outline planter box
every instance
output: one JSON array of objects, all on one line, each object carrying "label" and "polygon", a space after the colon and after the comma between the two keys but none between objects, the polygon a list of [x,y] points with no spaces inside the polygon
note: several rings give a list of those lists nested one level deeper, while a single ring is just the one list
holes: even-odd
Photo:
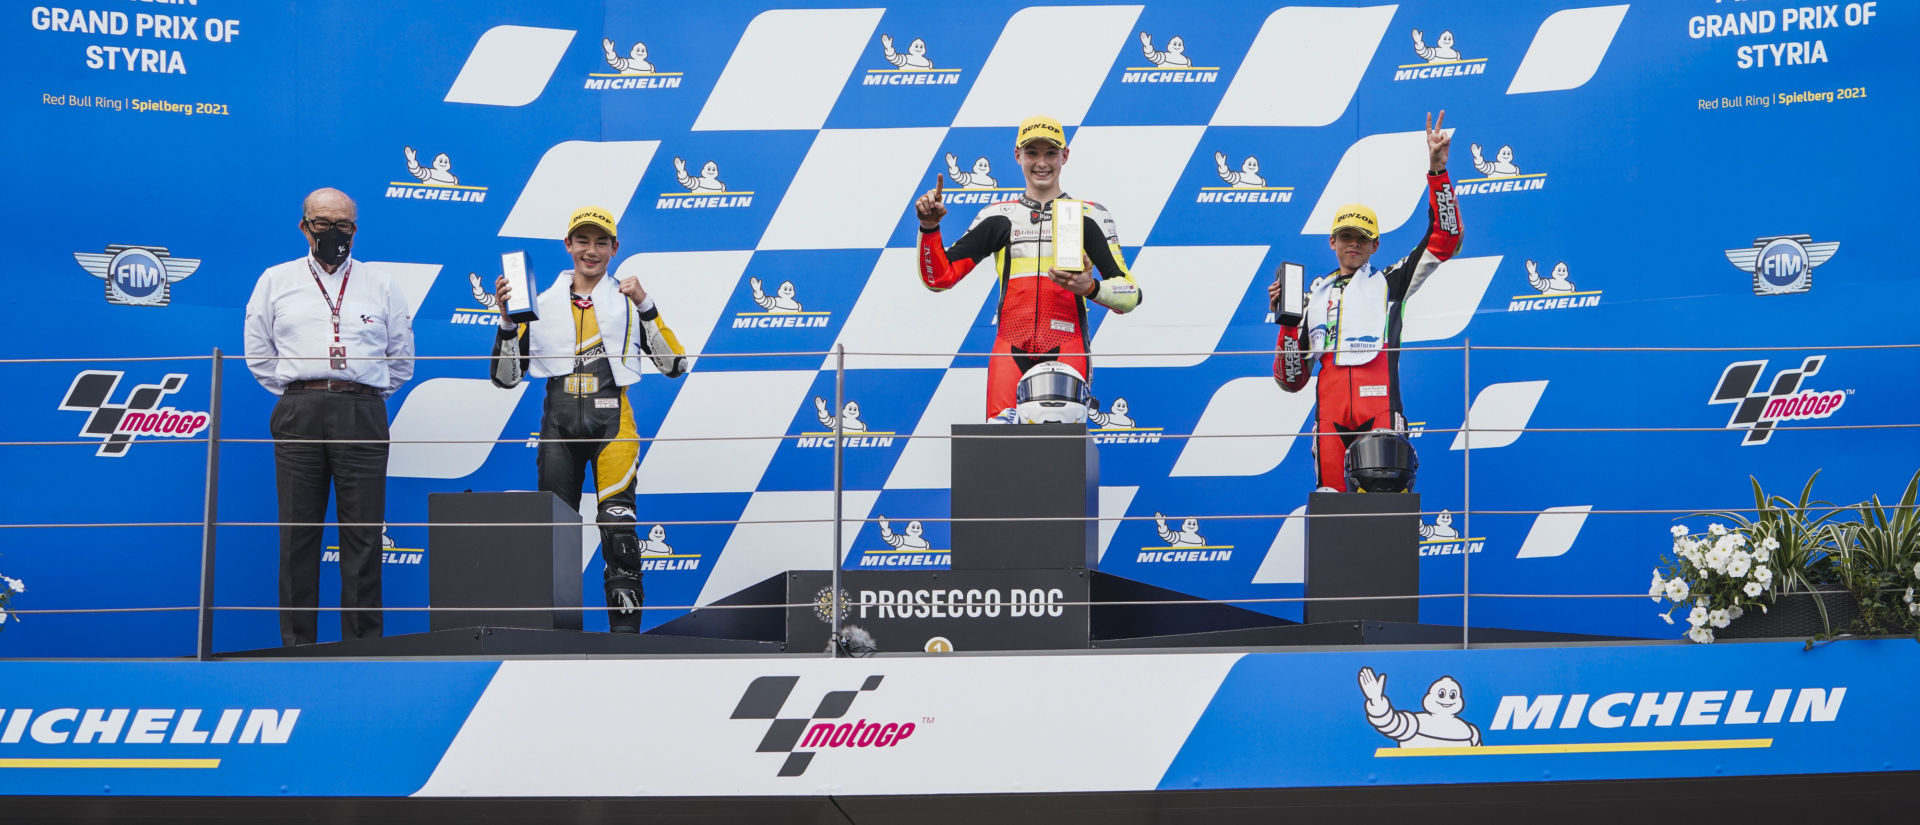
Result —
[{"label": "planter box", "polygon": [[[1816,593],[1799,591],[1779,595],[1766,614],[1755,608],[1750,609],[1727,627],[1715,632],[1717,639],[1809,638],[1829,631],[1822,622],[1819,608],[1815,603]],[[1816,595],[1825,607],[1829,623],[1835,632],[1844,629],[1859,617],[1858,603],[1851,594],[1835,585],[1828,585]]]}]

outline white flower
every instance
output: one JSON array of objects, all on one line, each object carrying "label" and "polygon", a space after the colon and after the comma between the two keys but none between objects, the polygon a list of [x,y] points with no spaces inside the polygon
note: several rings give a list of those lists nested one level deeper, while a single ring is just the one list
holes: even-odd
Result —
[{"label": "white flower", "polygon": [[1916,579],[1920,579],[1920,562],[1916,562],[1913,572]]},{"label": "white flower", "polygon": [[1914,604],[1914,588],[1910,586],[1906,590],[1902,600],[1911,605]]},{"label": "white flower", "polygon": [[1709,600],[1707,596],[1702,595],[1695,598],[1695,606],[1704,608],[1708,606]]},{"label": "white flower", "polygon": [[1747,545],[1748,541],[1745,535],[1740,533],[1731,533],[1725,539],[1734,547],[1742,547]]},{"label": "white flower", "polygon": [[[1759,549],[1753,554],[1755,561],[1763,563],[1769,562],[1771,558],[1771,549],[1767,547],[1763,543]],[[1769,537],[1768,541],[1772,541]]]},{"label": "white flower", "polygon": [[1714,610],[1709,613],[1708,620],[1713,627],[1718,629],[1727,627],[1731,621],[1731,617],[1727,610]]},{"label": "white flower", "polygon": [[1743,587],[1743,591],[1749,598],[1758,598],[1764,589],[1763,585],[1756,581],[1750,581]]},{"label": "white flower", "polygon": [[1706,554],[1706,565],[1715,572],[1726,572],[1729,561],[1732,555],[1732,549],[1718,546]]},{"label": "white flower", "polygon": [[1726,571],[1728,575],[1736,579],[1745,577],[1749,571],[1752,565],[1750,556],[1743,552],[1736,552],[1728,563]]},{"label": "white flower", "polygon": [[1725,527],[1718,523],[1714,523],[1709,526],[1708,530],[1709,534],[1717,537],[1726,535],[1728,531]]},{"label": "white flower", "polygon": [[1676,604],[1684,602],[1690,596],[1690,590],[1687,582],[1682,579],[1675,578],[1667,581],[1664,588],[1667,598]]},{"label": "white flower", "polygon": [[1664,613],[1660,616],[1667,624],[1671,625],[1674,623],[1672,617],[1669,613]]},{"label": "white flower", "polygon": [[1775,537],[1768,535],[1760,542],[1759,547],[1763,550],[1770,551],[1779,549],[1780,545]]},{"label": "white flower", "polygon": [[4,608],[0,608],[0,624],[4,624],[8,620],[8,615]]},{"label": "white flower", "polygon": [[1760,566],[1755,569],[1752,575],[1752,579],[1758,582],[1764,587],[1769,587],[1773,577],[1773,572],[1770,567]]},{"label": "white flower", "polygon": [[1730,554],[1740,546],[1736,540],[1737,536],[1731,534],[1717,539],[1712,546],[1713,551]]},{"label": "white flower", "polygon": [[1700,606],[1696,606],[1689,612],[1688,621],[1691,626],[1698,628],[1710,622],[1711,614],[1705,607]]},{"label": "white flower", "polygon": [[1648,596],[1652,597],[1654,601],[1658,602],[1663,594],[1665,586],[1665,581],[1658,570],[1652,572],[1652,579],[1648,593]]},{"label": "white flower", "polygon": [[1737,620],[1744,615],[1744,610],[1737,604],[1727,609],[1728,615],[1730,619]]},{"label": "white flower", "polygon": [[1696,627],[1688,631],[1687,637],[1696,643],[1709,644],[1714,642],[1714,635],[1711,630],[1701,627]]},{"label": "white flower", "polygon": [[23,581],[9,577],[0,577],[5,579],[5,583],[12,592],[17,593],[22,593],[26,591]]},{"label": "white flower", "polygon": [[1685,537],[1688,533],[1687,529],[1682,525],[1677,524],[1671,528],[1670,532],[1673,537],[1677,539]]}]

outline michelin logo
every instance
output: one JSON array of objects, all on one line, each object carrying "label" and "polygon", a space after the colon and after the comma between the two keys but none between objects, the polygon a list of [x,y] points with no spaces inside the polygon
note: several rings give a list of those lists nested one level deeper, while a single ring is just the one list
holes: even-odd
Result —
[{"label": "michelin logo", "polygon": [[[215,744],[288,744],[295,730],[302,709],[294,708],[221,709],[216,711],[200,708],[141,708],[137,710],[69,707],[37,711],[30,709],[0,710],[5,726],[0,728],[0,744],[12,745],[29,742],[45,745],[84,744]],[[202,725],[211,720],[210,730]]]},{"label": "michelin logo", "polygon": [[[384,525],[381,532],[382,565],[422,565],[424,557],[424,549],[398,548],[395,541],[389,536]],[[322,555],[322,563],[335,564],[339,563],[339,546],[327,546]]]},{"label": "michelin logo", "polygon": [[1478,554],[1484,550],[1484,539],[1464,537],[1453,524],[1454,518],[1450,510],[1442,510],[1431,525],[1423,521],[1419,527],[1420,545],[1419,556],[1432,556]]},{"label": "michelin logo", "polygon": [[1172,529],[1163,514],[1156,511],[1153,517],[1160,540],[1166,543],[1167,547],[1143,547],[1136,557],[1136,563],[1182,563],[1227,561],[1231,559],[1233,545],[1210,545],[1199,531],[1199,521],[1195,518],[1185,518],[1177,531]]},{"label": "michelin logo", "polygon": [[1810,291],[1812,271],[1832,258],[1840,246],[1839,242],[1813,242],[1810,234],[1757,237],[1750,248],[1725,250],[1725,255],[1731,264],[1752,275],[1753,292],[1757,295],[1783,295]]},{"label": "michelin logo", "polygon": [[488,290],[486,285],[477,273],[469,272],[470,293],[478,307],[473,308],[463,307],[455,308],[449,322],[456,325],[471,325],[498,328],[498,297]]},{"label": "michelin logo", "polygon": [[814,400],[816,418],[826,431],[802,433],[797,446],[804,448],[832,447],[835,440],[835,433],[844,431],[848,436],[844,446],[849,448],[870,447],[892,447],[895,433],[870,430],[868,424],[860,418],[860,409],[857,402],[848,400],[837,416],[830,410],[828,403],[823,397],[816,396]]},{"label": "michelin logo", "polygon": [[730,191],[720,179],[720,168],[712,159],[702,165],[697,175],[689,173],[685,160],[674,156],[673,161],[676,172],[676,180],[685,192],[662,193],[656,203],[656,209],[717,208],[733,208],[751,206],[753,191]]},{"label": "michelin logo", "polygon": [[1377,674],[1368,666],[1358,672],[1358,683],[1365,700],[1364,707],[1367,721],[1378,733],[1397,742],[1399,748],[1478,747],[1482,745],[1479,727],[1458,717],[1465,704],[1460,684],[1450,676],[1442,676],[1431,683],[1421,700],[1422,711],[1396,710],[1385,694],[1387,674]]},{"label": "michelin logo", "polygon": [[641,571],[685,571],[698,570],[701,558],[699,554],[676,553],[675,548],[667,542],[667,534],[663,525],[655,524],[648,532],[645,538],[640,541],[642,556]]},{"label": "michelin logo", "polygon": [[623,57],[618,53],[613,39],[602,38],[603,59],[606,65],[615,71],[611,73],[590,73],[584,83],[584,89],[595,90],[669,89],[679,87],[683,79],[682,72],[661,72],[649,60],[648,48],[644,42],[635,42]]},{"label": "michelin logo", "polygon": [[1088,414],[1095,427],[1093,440],[1095,444],[1159,443],[1161,436],[1162,428],[1156,427],[1149,428],[1143,427],[1130,415],[1130,405],[1126,398],[1120,397],[1114,400],[1106,411],[1095,409]]},{"label": "michelin logo", "polygon": [[945,154],[946,175],[960,189],[946,189],[941,200],[948,205],[984,205],[1008,199],[1004,193],[1023,192],[1021,187],[1002,187],[994,175],[991,163],[987,157],[979,155],[965,171],[961,170],[959,157],[951,152]]},{"label": "michelin logo", "polygon": [[1486,58],[1465,58],[1455,47],[1455,34],[1450,30],[1443,30],[1431,46],[1427,43],[1424,32],[1419,29],[1412,29],[1413,51],[1424,62],[1398,66],[1394,77],[1395,81],[1471,76],[1483,74],[1486,68]]},{"label": "michelin logo", "polygon": [[1467,195],[1541,190],[1545,188],[1548,175],[1544,172],[1526,173],[1513,162],[1515,155],[1511,145],[1502,145],[1490,160],[1485,157],[1484,148],[1478,143],[1470,144],[1474,167],[1483,177],[1459,181],[1454,184],[1456,195]]},{"label": "michelin logo", "polygon": [[928,47],[924,39],[914,38],[904,51],[897,51],[892,36],[882,33],[880,37],[881,55],[894,69],[869,69],[861,85],[868,86],[902,86],[959,85],[960,69],[939,69],[927,55]]},{"label": "michelin logo", "polygon": [[1121,83],[1213,83],[1218,80],[1219,67],[1195,67],[1186,53],[1184,39],[1177,35],[1170,38],[1164,51],[1155,49],[1152,34],[1142,31],[1139,35],[1143,56],[1153,65],[1149,67],[1129,67],[1123,71]]},{"label": "michelin logo", "polygon": [[949,565],[951,560],[949,551],[934,549],[924,537],[924,528],[922,522],[915,520],[908,522],[903,532],[893,532],[890,520],[882,514],[877,519],[881,539],[889,545],[890,550],[869,550],[862,554],[860,567],[920,567]]},{"label": "michelin logo", "polygon": [[192,275],[202,263],[200,259],[170,257],[167,247],[109,244],[103,253],[73,253],[76,261],[86,272],[104,281],[106,301],[112,304],[135,306],[167,306],[171,297],[171,285]]},{"label": "michelin logo", "polygon": [[1507,311],[1514,312],[1589,307],[1596,306],[1600,303],[1603,290],[1579,291],[1571,279],[1568,266],[1564,261],[1556,263],[1548,275],[1542,277],[1537,262],[1528,259],[1525,263],[1529,285],[1536,292],[1532,294],[1512,296]]},{"label": "michelin logo", "polygon": [[453,161],[447,153],[438,153],[427,166],[419,163],[417,150],[407,145],[403,149],[407,170],[414,182],[391,181],[385,193],[388,198],[399,199],[434,200],[473,203],[484,203],[487,187],[460,184],[460,179],[453,171]]},{"label": "michelin logo", "polygon": [[1200,203],[1289,203],[1292,196],[1292,187],[1280,187],[1270,186],[1266,178],[1260,174],[1260,162],[1256,156],[1247,156],[1239,165],[1237,170],[1229,168],[1227,155],[1223,152],[1214,152],[1217,176],[1227,185],[1223,187],[1203,187],[1195,200]]},{"label": "michelin logo", "polygon": [[797,298],[797,289],[791,281],[784,281],[775,288],[773,294],[768,294],[763,281],[757,277],[748,279],[753,303],[764,311],[735,313],[733,329],[764,328],[824,328],[829,325],[831,312],[806,310]]},{"label": "michelin logo", "polygon": [[[1847,687],[1825,688],[1615,692],[1597,696],[1587,693],[1500,696],[1489,731],[1605,729],[1659,727],[1702,727],[1730,725],[1825,723],[1836,721],[1843,707]],[[1466,706],[1462,685],[1451,676],[1442,676],[1428,685],[1418,712],[1395,709],[1386,695],[1387,675],[1363,666],[1358,675],[1366,718],[1375,731],[1397,743],[1397,748],[1381,748],[1375,756],[1395,756],[1398,749],[1485,748],[1480,727],[1460,717]],[[1605,749],[1610,743],[1569,743],[1561,753],[1579,753]],[[1687,746],[1690,741],[1638,743],[1646,749],[1657,751],[1660,744]]]}]

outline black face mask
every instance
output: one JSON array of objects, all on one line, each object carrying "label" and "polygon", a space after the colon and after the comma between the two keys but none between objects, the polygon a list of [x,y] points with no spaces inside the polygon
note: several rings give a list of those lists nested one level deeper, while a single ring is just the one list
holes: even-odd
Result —
[{"label": "black face mask", "polygon": [[347,258],[352,242],[352,236],[336,226],[315,236],[316,245],[314,255],[320,261],[330,266],[337,266]]}]

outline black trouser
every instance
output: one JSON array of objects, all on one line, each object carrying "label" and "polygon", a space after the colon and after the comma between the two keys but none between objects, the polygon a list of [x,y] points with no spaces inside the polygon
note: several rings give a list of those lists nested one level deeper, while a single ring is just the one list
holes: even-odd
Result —
[{"label": "black trouser", "polygon": [[537,460],[540,489],[555,494],[570,505],[580,501],[587,465],[593,465],[598,506],[595,520],[600,523],[602,554],[605,564],[604,583],[611,629],[637,630],[641,623],[640,611],[616,609],[618,592],[627,591],[637,603],[642,597],[639,541],[635,529],[635,474],[639,451],[633,419],[624,390],[607,379],[592,397],[565,393],[563,376],[548,380]]},{"label": "black trouser", "polygon": [[[272,411],[269,428],[274,439],[280,532],[280,603],[283,608],[317,608],[323,527],[310,525],[325,521],[330,480],[337,495],[337,522],[371,524],[364,527],[338,527],[342,608],[375,608],[341,612],[342,639],[382,636],[382,545],[389,434],[385,401],[380,396],[289,388]],[[309,644],[316,642],[318,613],[313,610],[282,610],[281,633],[284,645]],[[377,443],[350,444],[302,442],[335,439],[379,439]]]}]

